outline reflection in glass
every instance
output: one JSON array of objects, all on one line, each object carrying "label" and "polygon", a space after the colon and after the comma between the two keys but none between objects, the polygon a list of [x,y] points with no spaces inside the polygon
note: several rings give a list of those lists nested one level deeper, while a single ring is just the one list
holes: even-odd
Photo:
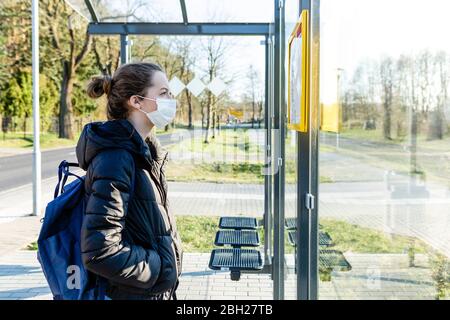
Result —
[{"label": "reflection in glass", "polygon": [[[363,44],[379,40],[370,37],[374,31],[365,17],[377,16],[373,10],[381,3],[370,2],[368,8],[352,1],[352,10],[359,13],[356,20],[349,18],[350,11],[336,10],[334,1],[322,1],[322,77],[321,100],[324,107],[339,106],[339,111],[322,113],[322,124],[338,123],[337,131],[323,125],[320,140],[320,226],[332,239],[332,249],[340,252],[352,269],[342,270],[336,262],[325,276],[322,271],[318,297],[325,299],[448,299],[449,295],[450,219],[450,169],[448,165],[450,138],[448,111],[450,106],[448,96],[450,69],[450,48],[439,39],[432,43],[433,36],[427,39],[427,43],[405,41],[392,47],[384,45],[400,38],[409,39],[409,32],[396,27],[392,40],[388,34],[384,44],[374,43],[385,51],[368,50]],[[419,3],[400,1],[395,5],[397,22],[399,6],[408,5],[413,15],[421,13]],[[340,30],[356,23],[359,29],[344,34]],[[403,18],[402,24],[414,25],[409,16]],[[392,23],[389,16],[378,32]],[[433,7],[443,9],[446,5],[441,2]],[[320,251],[320,261],[325,257],[324,252]],[[354,46],[351,52],[345,51]]]}]

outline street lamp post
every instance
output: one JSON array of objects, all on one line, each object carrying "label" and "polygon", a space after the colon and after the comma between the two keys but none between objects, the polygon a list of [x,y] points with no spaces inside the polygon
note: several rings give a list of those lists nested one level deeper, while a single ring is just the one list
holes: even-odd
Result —
[{"label": "street lamp post", "polygon": [[41,211],[41,161],[40,140],[39,103],[39,5],[38,0],[32,0],[32,87],[33,97],[32,101],[33,113],[33,213],[34,217],[40,215]]},{"label": "street lamp post", "polygon": [[344,70],[343,68],[337,68],[337,98],[338,116],[338,120],[337,118],[338,123],[336,137],[336,145],[337,149],[339,149],[340,143],[340,138],[342,110],[341,99],[341,92],[340,94],[341,88],[340,83],[341,79],[341,75]]}]

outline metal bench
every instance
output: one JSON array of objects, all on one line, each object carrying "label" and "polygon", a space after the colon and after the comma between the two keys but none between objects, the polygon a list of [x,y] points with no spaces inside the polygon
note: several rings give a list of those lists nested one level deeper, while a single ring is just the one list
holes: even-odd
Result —
[{"label": "metal bench", "polygon": [[[288,230],[293,230],[297,228],[297,218],[286,218],[285,221],[285,228]],[[323,227],[323,226],[319,224],[319,229],[322,229]]]},{"label": "metal bench", "polygon": [[297,227],[297,219],[295,218],[286,218],[285,221],[285,228],[288,230],[296,229]]},{"label": "metal bench", "polygon": [[216,234],[215,242],[214,242],[216,246],[220,246],[229,245],[235,248],[239,248],[244,246],[249,247],[257,247],[260,245],[260,241],[259,236],[257,231],[253,230],[219,230]]},{"label": "metal bench", "polygon": [[[340,271],[350,271],[352,268],[350,264],[345,257],[342,252],[337,250],[323,249],[319,249],[319,259],[318,257],[319,268],[328,273],[336,269]],[[297,247],[296,230],[296,218],[289,218],[285,220],[285,226],[288,231],[288,238],[291,245]],[[334,245],[332,240],[329,234],[323,231],[319,231],[319,247],[329,247]]]},{"label": "metal bench", "polygon": [[230,270],[230,274],[231,280],[236,281],[240,280],[241,271],[259,271],[263,269],[263,260],[259,251],[254,249],[244,249],[240,247],[259,247],[260,241],[257,229],[260,227],[256,218],[242,217],[221,217],[219,221],[219,228],[225,230],[219,230],[216,234],[214,245],[219,246],[229,245],[233,248],[228,248],[214,249],[211,254],[209,268],[213,270]]},{"label": "metal bench", "polygon": [[335,250],[323,249],[325,250],[319,250],[319,266],[325,269],[336,269],[336,268],[340,271],[350,271],[352,268],[350,264],[345,257],[342,252]]},{"label": "metal bench", "polygon": [[242,229],[250,230],[254,230],[258,228],[259,227],[256,218],[242,217],[221,217],[219,221],[219,228],[224,229],[244,230]]},{"label": "metal bench", "polygon": [[209,268],[213,270],[221,270],[226,269],[230,270],[231,274],[230,273],[231,280],[236,281],[240,280],[241,271],[255,271],[262,270],[263,266],[263,262],[261,254],[258,250],[252,249],[229,248],[225,249],[214,249],[211,254],[209,265]]},{"label": "metal bench", "polygon": [[[326,247],[334,246],[331,238],[329,234],[325,232],[321,231],[319,231],[319,237],[318,242],[319,240],[319,246]],[[295,231],[289,231],[288,236],[289,241],[292,246],[296,246],[297,244],[296,238]]]}]

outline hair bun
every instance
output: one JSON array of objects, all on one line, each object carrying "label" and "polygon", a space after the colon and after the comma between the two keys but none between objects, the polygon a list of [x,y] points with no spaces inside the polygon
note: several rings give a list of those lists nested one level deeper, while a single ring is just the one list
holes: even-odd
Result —
[{"label": "hair bun", "polygon": [[87,87],[87,92],[88,96],[94,99],[96,99],[100,97],[104,94],[108,95],[111,91],[112,79],[109,75],[105,75],[103,76],[99,76],[93,77]]}]

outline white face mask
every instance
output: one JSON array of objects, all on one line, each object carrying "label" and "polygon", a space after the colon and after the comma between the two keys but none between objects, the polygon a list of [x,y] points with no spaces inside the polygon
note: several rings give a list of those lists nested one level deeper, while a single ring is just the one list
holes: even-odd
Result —
[{"label": "white face mask", "polygon": [[172,122],[176,114],[177,99],[169,99],[159,98],[155,99],[139,96],[138,97],[149,100],[156,101],[157,106],[157,110],[150,112],[146,112],[140,109],[141,112],[145,113],[147,117],[156,127],[161,128],[165,127],[167,125]]}]

